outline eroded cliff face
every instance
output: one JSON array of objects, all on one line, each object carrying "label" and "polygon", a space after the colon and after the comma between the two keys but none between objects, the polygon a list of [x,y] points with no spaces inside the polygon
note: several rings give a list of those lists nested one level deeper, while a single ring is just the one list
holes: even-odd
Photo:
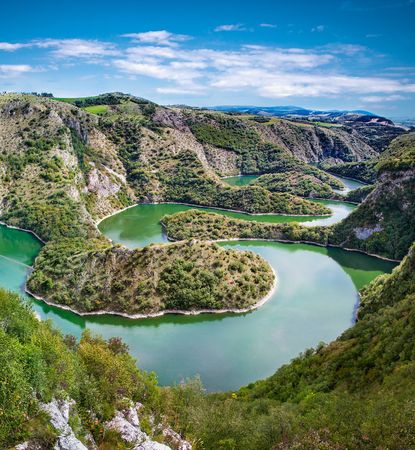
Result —
[{"label": "eroded cliff face", "polygon": [[10,219],[15,225],[27,227],[29,219],[23,213],[32,203],[41,200],[45,207],[52,207],[53,197],[57,195],[72,201],[83,221],[92,226],[94,218],[106,215],[132,202],[136,198],[126,182],[125,170],[114,146],[98,128],[98,118],[70,105],[27,96],[7,95],[0,98],[0,158],[1,178],[0,199],[2,212],[6,213],[17,209],[21,210],[23,215],[20,219],[16,217]]},{"label": "eroded cliff face", "polygon": [[378,154],[375,150],[358,136],[347,131],[339,127],[327,127],[296,123],[291,122],[281,119],[270,125],[256,125],[256,128],[263,138],[288,151],[300,159],[305,162],[320,162],[329,159],[333,162],[358,161],[371,158]]}]

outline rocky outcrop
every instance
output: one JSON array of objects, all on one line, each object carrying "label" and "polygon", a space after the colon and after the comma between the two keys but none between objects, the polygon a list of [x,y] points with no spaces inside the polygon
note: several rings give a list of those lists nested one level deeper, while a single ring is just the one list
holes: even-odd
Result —
[{"label": "rocky outcrop", "polygon": [[45,404],[41,404],[41,409],[49,415],[51,423],[59,434],[55,445],[54,450],[89,450],[75,435],[69,423],[69,419],[71,410],[76,403],[72,400],[58,400],[54,399],[49,403]]},{"label": "rocky outcrop", "polygon": [[126,443],[132,446],[133,450],[192,450],[191,444],[181,438],[181,436],[169,427],[165,428],[161,426],[157,427],[165,439],[172,447],[152,440],[145,432],[141,430],[139,417],[138,414],[143,405],[139,403],[131,403],[128,407],[121,411],[117,411],[113,419],[104,425],[106,429],[116,431]]}]

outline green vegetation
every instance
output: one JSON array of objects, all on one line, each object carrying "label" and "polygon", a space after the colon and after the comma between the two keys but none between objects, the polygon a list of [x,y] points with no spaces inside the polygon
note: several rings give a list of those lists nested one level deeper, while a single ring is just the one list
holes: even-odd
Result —
[{"label": "green vegetation", "polygon": [[410,134],[403,135],[393,140],[389,146],[379,159],[379,163],[377,165],[377,169],[379,173],[388,172],[394,172],[407,170],[415,167],[415,133],[408,133]]},{"label": "green vegetation", "polygon": [[99,249],[91,244],[90,249],[85,249],[85,243],[78,241],[77,248],[72,240],[61,240],[56,243],[46,245],[37,259],[36,268],[28,282],[29,289],[55,303],[68,306],[78,312],[113,311],[129,314],[154,314],[164,310],[239,309],[252,306],[269,292],[273,283],[273,275],[270,266],[260,257],[251,253],[228,250],[211,243],[191,241],[167,245],[153,245],[139,250],[128,250],[119,246]]},{"label": "green vegetation", "polygon": [[240,152],[244,150],[253,150],[260,142],[259,135],[253,130],[248,127],[242,122],[232,117],[221,114],[206,114],[205,121],[203,122],[190,123],[190,127],[196,138],[201,142],[206,144],[210,144],[215,146]]},{"label": "green vegetation", "polygon": [[377,160],[373,160],[356,162],[352,162],[344,163],[336,165],[331,165],[323,164],[323,168],[328,171],[336,175],[354,179],[370,184],[376,182],[377,172],[377,167],[376,169]]},{"label": "green vegetation", "polygon": [[227,209],[240,210],[252,213],[282,213],[304,215],[312,214],[317,215],[327,214],[331,213],[325,206],[304,200],[285,193],[273,193],[259,186],[249,186],[237,188],[218,182],[214,179],[206,176],[201,163],[192,152],[182,152],[177,157],[175,165],[167,168],[158,176],[166,187],[165,196],[169,201],[181,202],[204,206],[213,206]]},{"label": "green vegetation", "polygon": [[208,239],[215,240],[240,238],[243,239],[270,239],[280,241],[300,241],[317,243],[323,245],[327,245],[331,231],[331,227],[306,227],[302,226],[297,223],[266,223],[236,219],[218,214],[197,210],[186,211],[163,217],[162,222],[170,239],[178,240],[195,238],[198,239]]},{"label": "green vegetation", "polygon": [[[251,384],[238,392],[207,395],[197,380],[164,389],[157,388],[154,376],[140,371],[118,338],[107,342],[86,332],[78,343],[72,336],[64,337],[47,322],[38,322],[27,305],[20,302],[16,296],[0,290],[0,446],[6,448],[32,437],[41,449],[55,446],[56,432],[39,406],[53,398],[77,400],[71,420],[78,437],[84,441],[90,432],[100,448],[125,448],[119,437],[103,431],[102,424],[131,400],[144,403],[140,419],[143,424],[166,422],[194,442],[194,449],[286,449],[415,448],[414,420],[415,328],[415,250],[413,246],[398,268],[363,289],[358,322],[335,341],[308,350],[267,379]],[[190,139],[182,147],[174,138],[173,126],[151,120],[159,108],[149,102],[116,93],[58,103],[44,98],[15,95],[0,97],[0,106],[8,105],[0,123],[3,147],[0,152],[2,220],[33,230],[47,241],[35,263],[28,287],[54,302],[82,311],[157,312],[166,309],[232,308],[249,307],[268,292],[274,278],[267,264],[256,255],[228,250],[211,243],[190,241],[131,250],[112,245],[94,228],[94,220],[135,199],[165,199],[254,211],[321,213],[322,209],[289,194],[272,193],[260,187],[233,188],[223,185],[190,147]],[[379,173],[374,190],[346,220],[329,228],[249,222],[198,211],[189,211],[162,219],[170,236],[177,239],[246,237],[298,240],[349,247],[397,258],[404,257],[415,238],[414,132],[396,139],[378,160],[342,165],[339,174],[372,182]],[[243,128],[237,118],[211,114],[198,120],[190,118],[190,127],[202,143],[219,146],[236,153],[244,173],[299,171],[332,186],[283,150],[264,139],[263,124],[252,122]],[[356,156],[340,137],[343,130],[306,127],[315,131],[337,159]],[[108,114],[97,118],[68,103],[84,107],[109,105]],[[266,125],[267,132],[277,125]]]},{"label": "green vegetation", "polygon": [[0,404],[0,448],[8,448],[14,444],[30,439],[34,440],[40,448],[53,448],[57,433],[50,424],[47,416],[39,407],[39,402],[49,402],[53,398],[62,399],[71,398],[77,401],[72,420],[78,424],[77,431],[78,438],[84,441],[90,432],[98,444],[104,446],[108,437],[103,429],[103,422],[111,418],[116,410],[121,408],[130,400],[143,402],[146,406],[145,415],[152,412],[156,415],[159,396],[154,376],[143,372],[136,367],[136,362],[127,352],[127,346],[112,338],[107,342],[98,337],[93,336],[86,330],[78,344],[73,336],[64,337],[51,327],[50,323],[38,321],[27,304],[20,301],[17,295],[0,290],[0,383],[1,387]]},{"label": "green vegetation", "polygon": [[182,387],[182,396],[185,400],[177,401],[177,392],[174,404],[178,411],[175,427],[199,438],[206,449],[311,448],[331,449],[368,448],[410,448],[415,445],[413,422],[415,415],[413,400],[415,389],[413,379],[415,367],[414,354],[414,302],[415,298],[414,267],[414,250],[391,275],[377,279],[363,291],[363,311],[358,322],[330,345],[321,344],[315,349],[306,350],[303,354],[278,370],[274,375],[265,380],[256,382],[236,392],[206,396],[196,384]]},{"label": "green vegetation", "polygon": [[379,178],[374,190],[359,207],[348,217],[334,227],[333,242],[351,248],[355,248],[392,258],[402,259],[415,239],[415,178],[414,174],[415,166],[414,152],[415,144],[415,134],[412,133],[396,138],[380,158],[377,167]]},{"label": "green vegetation", "polygon": [[262,175],[252,184],[260,186],[272,192],[285,192],[302,197],[321,198],[337,198],[338,196],[331,187],[330,185],[321,181],[320,179],[313,175],[309,175],[299,171],[290,171],[284,172]]},{"label": "green vegetation", "polygon": [[[46,99],[36,99],[26,96],[12,96],[1,100],[14,107],[15,116],[6,116],[0,123],[0,135],[7,141],[7,147],[1,154],[5,190],[1,218],[7,223],[33,231],[46,242],[36,261],[28,283],[32,292],[58,304],[66,305],[78,311],[106,310],[130,314],[159,312],[164,309],[201,309],[242,308],[251,305],[265,295],[272,285],[272,271],[259,257],[248,259],[242,254],[230,250],[224,258],[224,250],[212,244],[190,246],[182,245],[168,246],[162,251],[164,260],[156,248],[132,251],[118,247],[112,247],[109,241],[99,233],[94,224],[95,219],[132,203],[133,189],[139,190],[148,180],[140,160],[142,136],[149,132],[153,136],[155,130],[143,129],[150,119],[142,114],[112,112],[99,119],[99,129],[89,114],[73,106]],[[177,160],[183,167],[181,187],[164,180],[165,174],[159,175],[158,180],[163,182],[162,192],[169,199],[174,197],[183,201],[190,196],[202,198],[203,182],[197,187],[197,180],[207,180],[211,187],[212,201],[226,203],[237,208],[248,206],[262,210],[287,207],[307,211],[308,206],[303,200],[280,197],[258,188],[251,194],[224,185],[215,178],[208,178],[200,161],[194,158],[195,184],[189,176],[193,170],[180,155]],[[97,98],[77,99],[84,105],[95,105],[103,100],[114,107],[126,107],[130,112],[132,98],[109,94]],[[165,165],[162,170],[169,171],[174,157],[164,159],[155,154]],[[212,276],[201,267],[210,260]],[[310,203],[311,210],[326,211],[324,207]],[[179,268],[174,261],[193,262]],[[115,276],[109,283],[106,273],[109,269]],[[148,276],[149,267],[153,267],[155,279]],[[34,101],[36,105],[35,113],[28,114]],[[126,182],[123,177],[123,165],[126,170]],[[104,132],[112,137],[107,141]],[[152,104],[143,102],[145,108]],[[61,125],[68,122],[70,127]]]},{"label": "green vegetation", "polygon": [[[168,423],[193,443],[195,449],[322,448],[333,450],[352,448],[411,448],[415,443],[413,431],[415,389],[413,381],[415,367],[414,358],[414,250],[392,274],[377,279],[362,291],[362,307],[357,324],[332,343],[308,350],[265,380],[256,382],[234,393],[206,394],[197,379],[174,387],[158,389],[153,377],[141,372],[126,353],[126,347],[117,338],[106,342],[86,332],[78,345],[72,337],[63,338],[46,323],[36,321],[28,308],[19,303],[15,295],[0,293],[0,321],[3,325],[0,335],[4,343],[0,348],[1,367],[0,378],[6,380],[0,401],[0,411],[7,414],[7,421],[0,421],[1,444],[6,446],[35,436],[45,447],[54,441],[55,433],[37,406],[37,402],[68,396],[76,400],[77,436],[83,438],[90,431],[99,445],[116,445],[111,434],[102,432],[102,423],[126,403],[126,397],[144,403],[140,419],[144,424],[150,414]],[[96,415],[97,421],[88,420],[92,411]]]}]

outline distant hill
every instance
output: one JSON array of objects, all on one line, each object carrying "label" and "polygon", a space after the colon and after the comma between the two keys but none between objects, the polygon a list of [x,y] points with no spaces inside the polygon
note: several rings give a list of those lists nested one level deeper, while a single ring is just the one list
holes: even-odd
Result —
[{"label": "distant hill", "polygon": [[303,119],[315,121],[324,121],[340,123],[361,122],[375,122],[384,125],[394,125],[394,123],[389,119],[377,115],[371,112],[363,110],[314,110],[290,105],[286,106],[271,106],[267,107],[261,106],[241,106],[232,105],[228,106],[220,106],[206,107],[205,109],[237,114],[250,114],[264,116],[268,116]]},{"label": "distant hill", "polygon": [[328,117],[336,117],[348,115],[346,114],[376,116],[376,114],[363,110],[328,110],[326,111],[309,109],[291,105],[285,106],[255,106],[233,105],[227,105],[225,106],[221,105],[219,106],[206,107],[206,109],[228,112],[233,112],[264,115],[270,115],[282,117],[295,115],[302,116],[324,115]]}]

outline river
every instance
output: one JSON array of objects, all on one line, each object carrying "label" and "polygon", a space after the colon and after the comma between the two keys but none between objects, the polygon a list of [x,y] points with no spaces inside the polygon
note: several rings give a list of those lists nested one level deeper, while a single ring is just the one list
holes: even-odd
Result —
[{"label": "river", "polygon": [[[221,244],[232,248],[256,252],[265,258],[277,272],[278,286],[274,295],[263,307],[246,314],[183,316],[170,315],[157,318],[134,320],[113,316],[81,317],[34,300],[33,307],[42,319],[50,319],[63,333],[78,336],[87,328],[105,337],[120,336],[128,345],[133,356],[137,358],[140,367],[157,373],[160,385],[172,384],[196,375],[200,376],[206,388],[212,391],[235,389],[250,382],[271,375],[277,368],[308,348],[316,345],[321,341],[330,342],[353,323],[355,309],[358,303],[358,290],[378,275],[392,270],[395,264],[358,253],[303,244],[288,244],[258,241],[240,241]],[[124,211],[103,221],[99,227],[106,236],[131,248],[146,245],[152,242],[166,242],[159,221],[163,215],[187,209],[184,205],[139,205]],[[29,268],[40,248],[40,243],[30,234],[0,225],[0,286],[24,294],[24,284]],[[248,216],[250,220],[285,221],[294,219],[286,216]],[[318,218],[313,222],[307,217],[306,223],[316,223],[327,218]],[[242,214],[219,211],[230,215],[247,216]]]}]

